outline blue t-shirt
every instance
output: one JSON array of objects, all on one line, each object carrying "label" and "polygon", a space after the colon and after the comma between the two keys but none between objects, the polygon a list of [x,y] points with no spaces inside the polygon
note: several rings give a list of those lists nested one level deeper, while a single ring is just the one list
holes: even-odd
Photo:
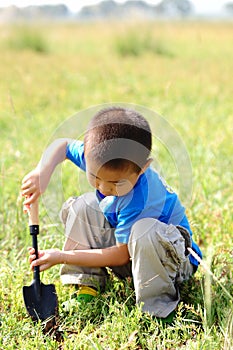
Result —
[{"label": "blue t-shirt", "polygon": [[[139,178],[133,189],[125,195],[121,196],[104,196],[96,189],[96,196],[101,210],[108,221],[115,230],[116,241],[120,243],[127,244],[129,239],[132,225],[140,219],[150,217],[158,220],[167,224],[179,225],[185,228],[192,234],[188,220],[185,213],[185,209],[181,204],[177,194],[172,191],[166,184],[165,182],[153,168],[149,167]],[[84,146],[82,141],[75,141],[67,145],[66,157],[83,170],[86,171],[86,164],[84,154]],[[201,258],[202,255],[200,250],[196,243],[192,241],[192,248]],[[190,255],[190,259],[191,263],[197,266],[198,264],[197,260]]]}]

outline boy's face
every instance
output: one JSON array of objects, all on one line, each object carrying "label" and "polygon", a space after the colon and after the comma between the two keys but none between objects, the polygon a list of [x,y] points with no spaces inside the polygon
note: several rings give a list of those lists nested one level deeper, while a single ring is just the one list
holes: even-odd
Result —
[{"label": "boy's face", "polygon": [[137,182],[139,177],[143,172],[137,173],[130,167],[122,169],[116,169],[118,170],[108,168],[103,166],[100,168],[92,161],[86,159],[86,175],[89,182],[92,186],[99,190],[99,192],[105,196],[122,196],[130,192]]}]

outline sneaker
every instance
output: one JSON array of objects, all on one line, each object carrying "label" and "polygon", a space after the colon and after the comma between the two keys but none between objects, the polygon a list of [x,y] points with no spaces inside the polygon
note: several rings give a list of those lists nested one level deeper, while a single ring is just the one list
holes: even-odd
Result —
[{"label": "sneaker", "polygon": [[173,310],[166,318],[162,318],[156,317],[158,321],[159,320],[162,324],[172,324],[176,313],[175,314],[175,310]]},{"label": "sneaker", "polygon": [[78,291],[75,293],[71,295],[71,299],[64,302],[62,304],[63,311],[67,312],[71,312],[73,309],[73,311],[82,305],[90,302],[94,299],[93,298],[97,296],[97,290],[92,287],[81,285],[80,284]]}]

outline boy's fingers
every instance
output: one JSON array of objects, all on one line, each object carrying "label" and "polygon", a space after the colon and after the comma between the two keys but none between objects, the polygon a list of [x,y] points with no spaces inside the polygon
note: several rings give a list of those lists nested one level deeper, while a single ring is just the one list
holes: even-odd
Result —
[{"label": "boy's fingers", "polygon": [[35,251],[36,250],[32,247],[28,247],[28,250],[30,254],[33,254]]},{"label": "boy's fingers", "polygon": [[49,263],[45,260],[47,259],[43,259],[43,257],[35,260],[32,260],[30,263],[31,270],[32,268],[32,271],[35,266],[39,266],[40,271],[43,271],[50,267]]},{"label": "boy's fingers", "polygon": [[[34,254],[33,254],[29,256],[29,261],[30,265],[36,258],[36,255]],[[36,266],[35,264],[34,266]]]},{"label": "boy's fingers", "polygon": [[34,189],[31,188],[27,189],[21,190],[21,194],[23,197],[28,196],[30,195],[33,190]]},{"label": "boy's fingers", "polygon": [[[50,265],[48,264],[41,264],[43,265],[39,265],[39,271],[41,272],[48,269],[49,267],[50,269]],[[35,266],[38,266],[38,263],[37,265],[31,264],[30,267],[31,265],[31,270],[33,270]]]},{"label": "boy's fingers", "polygon": [[27,206],[31,204],[36,201],[36,200],[39,196],[40,195],[38,191],[35,192],[26,198],[23,204],[25,206]]},{"label": "boy's fingers", "polygon": [[26,189],[30,187],[32,183],[31,180],[24,181],[24,179],[22,182],[21,189],[25,190]]},{"label": "boy's fingers", "polygon": [[[33,270],[35,266],[38,266],[37,262],[36,264],[37,259],[36,261],[32,261],[30,264],[31,271],[32,270]],[[41,271],[41,266],[39,270]]]},{"label": "boy's fingers", "polygon": [[26,196],[30,196],[32,192],[33,193],[37,191],[36,185],[32,184],[34,185],[32,185],[29,187],[25,189],[22,189],[21,191],[21,195],[25,197]]},{"label": "boy's fingers", "polygon": [[37,185],[30,180],[24,184],[22,184],[21,189],[21,194],[24,196],[31,194],[29,193],[35,191],[37,187]]}]

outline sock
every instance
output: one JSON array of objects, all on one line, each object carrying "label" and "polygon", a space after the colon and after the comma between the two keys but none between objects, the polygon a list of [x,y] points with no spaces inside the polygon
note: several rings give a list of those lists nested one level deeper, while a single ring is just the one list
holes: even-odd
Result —
[{"label": "sock", "polygon": [[92,287],[87,286],[83,285],[80,285],[79,290],[78,288],[77,296],[76,300],[79,301],[90,302],[96,295],[97,297],[97,290]]}]

